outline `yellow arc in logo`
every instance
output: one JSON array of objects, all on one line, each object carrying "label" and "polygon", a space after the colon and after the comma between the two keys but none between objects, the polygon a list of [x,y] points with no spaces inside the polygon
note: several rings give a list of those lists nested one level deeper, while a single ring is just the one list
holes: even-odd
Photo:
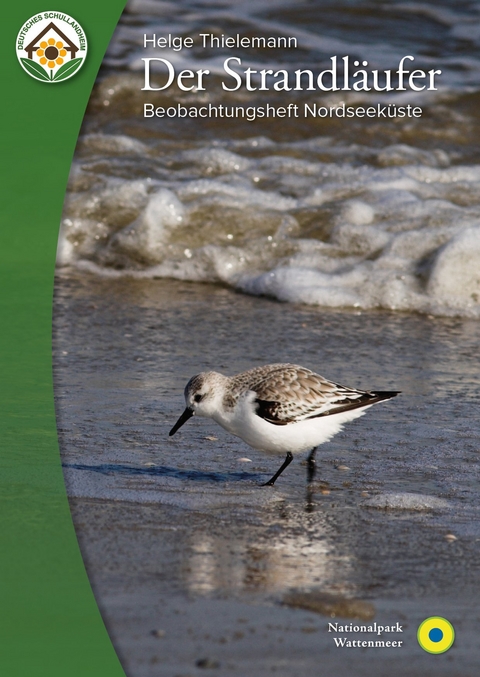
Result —
[{"label": "yellow arc in logo", "polygon": [[449,621],[442,617],[430,617],[422,622],[419,627],[417,633],[417,638],[420,646],[427,652],[434,654],[438,654],[446,652],[453,644],[455,637],[455,632],[453,627]]}]

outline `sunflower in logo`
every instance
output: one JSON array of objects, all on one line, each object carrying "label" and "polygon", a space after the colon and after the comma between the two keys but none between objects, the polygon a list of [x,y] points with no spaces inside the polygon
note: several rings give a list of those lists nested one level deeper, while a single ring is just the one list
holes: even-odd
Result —
[{"label": "sunflower in logo", "polygon": [[42,41],[39,48],[36,50],[36,54],[39,58],[40,64],[49,66],[48,68],[52,69],[56,66],[61,66],[64,62],[64,57],[68,54],[61,41],[56,42],[54,38],[49,38],[48,41]]}]

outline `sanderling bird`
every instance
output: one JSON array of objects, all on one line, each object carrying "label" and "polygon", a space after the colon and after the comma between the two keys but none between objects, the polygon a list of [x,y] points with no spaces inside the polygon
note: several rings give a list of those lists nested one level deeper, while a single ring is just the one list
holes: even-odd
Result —
[{"label": "sanderling bird", "polygon": [[396,396],[399,391],[362,391],[337,384],[304,367],[292,364],[272,364],[254,368],[231,377],[215,372],[204,372],[192,377],[187,384],[184,392],[186,408],[168,435],[173,436],[183,424],[194,415],[211,418],[228,431],[242,439],[253,448],[271,454],[287,454],[283,464],[264,486],[272,485],[291,462],[294,454],[310,450],[307,467],[308,481],[313,480],[315,469],[315,454],[318,446],[329,440],[342,429],[344,424],[363,415],[370,406]]}]

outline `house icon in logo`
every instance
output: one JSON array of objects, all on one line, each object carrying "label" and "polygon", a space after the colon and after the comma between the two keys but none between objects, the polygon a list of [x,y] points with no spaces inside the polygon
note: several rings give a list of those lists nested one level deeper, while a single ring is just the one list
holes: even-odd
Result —
[{"label": "house icon in logo", "polygon": [[[33,53],[40,49],[40,41],[50,30],[55,32],[64,42],[63,48],[68,52],[70,52],[70,59],[74,59],[79,47],[72,42],[53,22],[50,22],[36,37],[31,43],[24,48],[27,53],[29,59],[32,59]],[[50,59],[54,60],[58,55],[58,51],[56,45],[48,45],[45,50],[45,56]]]}]

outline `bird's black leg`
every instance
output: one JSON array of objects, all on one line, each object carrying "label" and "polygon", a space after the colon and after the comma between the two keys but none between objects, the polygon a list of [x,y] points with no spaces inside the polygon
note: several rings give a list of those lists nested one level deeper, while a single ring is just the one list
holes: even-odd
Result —
[{"label": "bird's black leg", "polygon": [[314,447],[311,451],[308,457],[307,462],[307,482],[312,482],[314,478],[315,472],[316,463],[315,458],[317,447]]},{"label": "bird's black leg", "polygon": [[293,459],[293,454],[289,451],[286,455],[285,461],[279,469],[273,476],[270,480],[263,484],[262,486],[273,486],[275,482],[283,471],[286,469]]}]

